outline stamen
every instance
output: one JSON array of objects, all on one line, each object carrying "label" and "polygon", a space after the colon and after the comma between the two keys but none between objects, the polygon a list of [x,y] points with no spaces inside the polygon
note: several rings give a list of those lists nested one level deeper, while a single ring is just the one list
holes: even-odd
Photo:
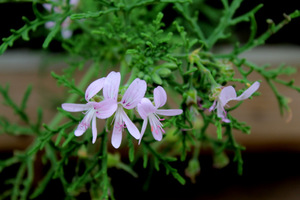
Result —
[{"label": "stamen", "polygon": [[164,134],[165,133],[164,129],[161,128],[161,130]]}]

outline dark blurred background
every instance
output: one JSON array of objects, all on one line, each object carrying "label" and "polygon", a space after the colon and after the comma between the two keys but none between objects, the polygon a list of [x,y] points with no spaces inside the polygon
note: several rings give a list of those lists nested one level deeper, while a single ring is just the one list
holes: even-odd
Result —
[{"label": "dark blurred background", "polygon": [[[259,0],[244,0],[240,7],[237,11],[237,15],[242,14],[250,10],[259,4],[265,5],[256,13],[257,25],[257,34],[259,35],[267,30],[268,26],[266,19],[272,19],[276,23],[280,22],[283,18],[283,13],[288,14],[299,8],[300,10],[300,1],[290,0],[281,1]],[[0,25],[1,29],[0,34],[0,38],[7,37],[10,35],[10,29],[17,29],[23,26],[25,22],[21,19],[23,15],[32,20],[36,18],[32,10],[32,6],[30,2],[23,2],[21,1],[16,3],[0,3]],[[300,20],[292,20],[290,24],[267,40],[267,44],[289,43],[300,45]],[[30,42],[19,40],[14,44],[13,48],[18,48],[23,47],[36,49],[37,48],[41,48],[44,38],[44,36],[47,30],[39,30],[38,32],[32,33],[32,38]],[[249,23],[243,23],[234,28],[235,33],[239,36],[242,41],[246,41],[249,31]],[[220,0],[206,0],[207,4],[217,9],[221,9],[222,5]],[[165,7],[165,13],[171,13],[176,15],[176,11],[171,6]],[[199,20],[205,19],[200,12]],[[59,45],[54,41],[55,44],[51,46],[55,52],[55,45]],[[164,18],[166,24],[168,24],[168,17]]]},{"label": "dark blurred background", "polygon": [[[237,134],[238,141],[245,145],[246,149],[243,153],[244,165],[244,171],[242,176],[237,174],[236,163],[232,162],[224,169],[216,169],[212,167],[212,159],[209,151],[200,156],[201,172],[196,179],[196,184],[192,184],[187,178],[187,185],[182,186],[170,175],[166,176],[163,167],[160,172],[154,171],[147,191],[143,190],[145,182],[148,178],[150,171],[142,168],[142,163],[138,163],[135,169],[140,176],[137,180],[121,170],[110,169],[109,173],[114,189],[116,199],[179,199],[237,200],[241,199],[246,200],[250,199],[261,200],[300,200],[300,147],[299,108],[298,103],[300,98],[298,93],[283,88],[282,92],[293,98],[292,108],[294,115],[291,123],[285,123],[285,118],[280,118],[274,96],[266,86],[262,85],[260,89],[262,96],[243,106],[243,110],[235,114],[252,126],[252,133],[248,135]],[[0,84],[17,80],[11,87],[22,94],[25,90],[26,86],[33,81],[33,85],[39,85],[38,90],[33,92],[33,97],[40,100],[30,103],[29,108],[36,109],[36,104],[50,100],[50,96],[39,96],[39,92],[43,91],[52,94],[63,94],[61,88],[57,90],[55,81],[50,77],[46,77],[34,72],[24,74],[22,70],[8,73],[1,71],[5,57],[0,57]],[[276,24],[283,19],[283,13],[289,14],[296,9],[300,9],[300,0],[275,1],[267,0],[244,0],[237,13],[243,13],[261,3],[265,6],[257,12],[256,16],[258,28],[258,36],[269,27],[265,20],[272,19]],[[34,20],[31,3],[20,3],[0,3],[0,38],[10,36],[10,29],[19,29],[24,23],[20,17],[24,16]],[[300,46],[300,19],[296,19],[270,38],[265,44],[269,45],[286,44]],[[18,40],[11,49],[41,49],[46,29],[39,32],[33,33],[33,38],[30,42]],[[12,155],[11,147],[24,148],[24,140],[28,144],[32,141],[25,138],[14,139],[10,137],[7,143],[12,142],[18,142],[13,145],[0,148],[0,159]],[[63,199],[60,195],[61,190],[54,181],[40,199]],[[235,32],[240,39],[246,41],[249,30],[248,24],[244,23],[234,28]],[[184,170],[187,166],[187,162],[174,162],[174,166],[178,167],[180,174],[184,174]],[[2,180],[8,177],[16,169],[10,169],[13,171],[0,174],[0,187],[4,186]],[[51,44],[51,51],[61,51],[59,42],[55,41]],[[220,0],[207,0],[209,4],[217,8],[221,8]],[[298,72],[294,77],[299,86],[300,75]],[[168,11],[176,15],[176,11],[171,7],[167,7]],[[300,67],[300,59],[299,62],[291,63],[296,67]],[[49,118],[54,115],[54,111],[49,110]],[[228,152],[231,162],[233,158],[232,152]],[[16,94],[16,98],[21,98],[21,94]],[[284,49],[280,52],[291,52]],[[267,55],[269,49],[262,54]],[[0,113],[5,109],[1,106]],[[87,199],[83,195],[80,199]],[[289,59],[284,61],[288,63]]]}]

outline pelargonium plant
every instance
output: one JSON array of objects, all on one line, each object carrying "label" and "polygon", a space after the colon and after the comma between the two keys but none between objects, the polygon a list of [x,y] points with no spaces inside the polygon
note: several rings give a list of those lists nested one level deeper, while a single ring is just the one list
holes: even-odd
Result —
[{"label": "pelargonium plant", "polygon": [[[194,182],[200,170],[201,147],[209,148],[214,156],[225,157],[226,161],[215,165],[224,168],[229,162],[237,166],[237,173],[242,175],[243,165],[242,152],[245,148],[236,141],[232,131],[250,134],[250,126],[239,120],[239,116],[232,115],[232,111],[236,109],[246,100],[251,104],[252,99],[260,95],[260,83],[268,84],[275,95],[281,112],[290,111],[287,98],[280,93],[276,84],[280,84],[300,92],[300,87],[294,85],[293,81],[280,80],[280,75],[288,75],[295,72],[294,68],[282,65],[275,69],[266,65],[260,66],[243,58],[241,54],[264,43],[292,20],[299,20],[300,12],[296,11],[284,15],[279,23],[270,22],[267,30],[258,36],[255,15],[263,6],[260,4],[243,13],[239,12],[244,0],[218,0],[218,7],[208,1],[178,0],[77,0],[48,0],[40,1],[30,1],[35,18],[31,20],[24,16],[24,26],[16,30],[12,30],[11,35],[1,40],[0,55],[21,39],[29,42],[37,35],[42,37],[41,51],[49,52],[55,44],[59,44],[62,55],[66,57],[67,68],[51,73],[52,77],[68,91],[57,105],[56,116],[49,122],[43,123],[43,108],[37,108],[38,118],[37,123],[30,118],[26,106],[32,87],[28,87],[20,105],[11,98],[9,87],[0,86],[1,101],[12,109],[20,117],[21,122],[17,124],[5,118],[5,113],[1,113],[0,124],[0,134],[33,135],[33,142],[27,147],[0,161],[0,172],[13,168],[17,170],[0,194],[0,199],[47,199],[46,194],[53,193],[50,186],[54,184],[59,191],[54,198],[67,199],[114,199],[118,191],[114,190],[114,180],[110,178],[110,170],[114,168],[125,171],[139,179],[139,174],[135,171],[135,167],[142,165],[149,175],[144,185],[149,185],[153,169],[164,170],[181,184],[185,184],[189,177]],[[247,41],[239,41],[235,28],[240,24],[249,24],[249,37]],[[225,53],[218,53],[214,51],[222,41],[232,47],[232,51]],[[178,168],[174,162],[187,164],[184,171]],[[259,74],[263,80],[251,79],[252,72]],[[45,166],[42,175],[35,175],[41,165]],[[209,128],[215,126],[216,134],[211,134]],[[236,101],[233,107],[228,107],[228,101]],[[79,81],[75,74],[79,72],[82,76]],[[233,157],[227,156],[228,151]],[[217,20],[214,16],[220,16]]]}]

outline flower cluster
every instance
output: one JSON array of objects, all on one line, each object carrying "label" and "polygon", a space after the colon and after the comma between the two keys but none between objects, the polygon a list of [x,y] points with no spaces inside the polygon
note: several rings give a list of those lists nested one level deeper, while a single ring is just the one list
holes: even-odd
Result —
[{"label": "flower cluster", "polygon": [[[171,109],[169,110],[157,109],[166,103],[167,97],[165,90],[160,86],[154,89],[154,99],[155,107],[148,98],[144,98],[147,87],[146,81],[137,78],[131,83],[123,95],[119,97],[119,89],[121,76],[119,72],[113,72],[115,71],[109,73],[106,77],[101,78],[91,83],[86,90],[85,94],[86,104],[81,104],[65,103],[61,105],[63,109],[70,112],[79,112],[84,111],[85,116],[78,126],[74,133],[77,136],[81,136],[90,126],[92,123],[92,131],[93,137],[92,142],[95,143],[97,137],[96,118],[105,119],[114,115],[112,136],[111,141],[112,145],[116,148],[120,146],[122,138],[122,132],[126,127],[130,134],[140,142],[146,129],[148,119],[151,126],[151,130],[154,138],[159,141],[162,139],[162,133],[164,133],[163,126],[161,122],[164,119],[160,119],[158,115],[174,116],[182,113],[182,109]],[[137,111],[144,121],[141,133],[125,112],[128,110],[133,109],[137,107]],[[102,89],[102,96],[97,95]]]},{"label": "flower cluster", "polygon": [[[70,17],[68,17],[62,22],[61,27],[61,34],[64,39],[66,39],[70,38],[73,34],[73,33],[69,28],[70,24],[71,26],[71,21]],[[48,12],[52,12],[52,8],[55,13],[62,13],[62,9],[60,7],[52,6],[52,4],[46,3],[44,3],[43,6]],[[53,28],[56,24],[57,22],[52,21],[48,21],[45,25],[46,28],[49,29]],[[79,1],[80,0],[70,0],[69,3],[71,6],[75,7],[78,5]],[[57,0],[54,0],[54,2],[57,2]]]},{"label": "flower cluster", "polygon": [[224,108],[227,104],[228,102],[232,100],[241,101],[247,99],[256,91],[257,91],[260,86],[260,83],[256,81],[246,90],[239,96],[237,98],[237,95],[235,89],[231,86],[223,87],[220,92],[215,99],[214,103],[213,104],[210,108],[209,110],[211,111],[215,109],[217,109],[217,116],[221,118],[223,122],[228,123],[230,123],[230,121],[227,117],[227,113]]}]

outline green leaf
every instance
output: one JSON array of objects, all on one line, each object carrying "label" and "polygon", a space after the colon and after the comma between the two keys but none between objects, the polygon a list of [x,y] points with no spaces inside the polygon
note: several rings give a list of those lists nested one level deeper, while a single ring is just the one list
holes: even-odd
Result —
[{"label": "green leaf", "polygon": [[22,98],[20,109],[23,110],[27,107],[26,106],[27,102],[32,90],[32,85],[29,85],[27,88],[27,89],[24,94],[23,99]]},{"label": "green leaf", "polygon": [[118,8],[111,8],[109,9],[108,9],[104,11],[93,12],[89,11],[85,13],[73,14],[69,17],[73,20],[84,19],[88,18],[92,18],[101,17],[103,15],[107,14],[111,12],[117,11],[120,9]]}]

